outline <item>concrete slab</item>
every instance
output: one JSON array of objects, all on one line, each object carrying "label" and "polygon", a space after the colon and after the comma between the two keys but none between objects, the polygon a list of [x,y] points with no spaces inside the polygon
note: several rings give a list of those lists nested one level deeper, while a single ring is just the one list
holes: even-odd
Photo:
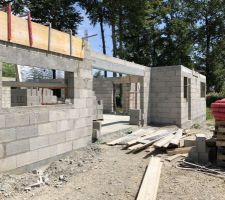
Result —
[{"label": "concrete slab", "polygon": [[139,126],[129,124],[130,118],[129,116],[120,115],[104,114],[103,117],[104,119],[102,123],[102,128],[101,135],[103,135],[115,132],[126,129],[134,127],[138,127]]}]

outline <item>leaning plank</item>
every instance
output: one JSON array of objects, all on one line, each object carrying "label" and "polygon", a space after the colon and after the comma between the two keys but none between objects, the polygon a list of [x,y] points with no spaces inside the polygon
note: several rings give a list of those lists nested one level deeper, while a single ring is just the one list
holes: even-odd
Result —
[{"label": "leaning plank", "polygon": [[180,140],[182,138],[183,134],[183,130],[182,129],[178,129],[174,137],[170,142],[170,145],[177,146],[179,146]]},{"label": "leaning plank", "polygon": [[159,184],[160,177],[162,165],[161,159],[157,157],[152,157],[150,160],[149,164],[147,169],[141,186],[137,197],[137,200],[155,200],[157,196],[157,192]]},{"label": "leaning plank", "polygon": [[193,147],[182,147],[184,148],[179,148],[172,150],[167,150],[167,154],[170,156],[177,154],[184,154],[189,152],[192,148]]},{"label": "leaning plank", "polygon": [[177,158],[182,157],[187,157],[188,154],[187,153],[185,154],[177,154],[169,157],[164,160],[166,160],[170,162]]}]

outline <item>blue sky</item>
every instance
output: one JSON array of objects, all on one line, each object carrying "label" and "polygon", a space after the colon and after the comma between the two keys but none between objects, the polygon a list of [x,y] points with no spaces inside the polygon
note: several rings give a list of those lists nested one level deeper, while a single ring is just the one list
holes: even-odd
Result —
[{"label": "blue sky", "polygon": [[[100,25],[98,24],[94,27],[95,26],[91,25],[90,21],[87,16],[86,17],[85,11],[78,7],[76,8],[81,12],[83,17],[84,17],[84,21],[82,23],[78,28],[78,36],[83,37],[85,33],[85,29],[86,30],[88,31],[88,35],[98,34],[97,36],[89,38],[88,40],[91,45],[92,49],[93,50],[97,52],[102,52],[102,45],[101,38]],[[110,27],[107,25],[104,26],[105,31],[106,43],[106,50],[108,55],[112,55],[112,47],[111,32]]]}]

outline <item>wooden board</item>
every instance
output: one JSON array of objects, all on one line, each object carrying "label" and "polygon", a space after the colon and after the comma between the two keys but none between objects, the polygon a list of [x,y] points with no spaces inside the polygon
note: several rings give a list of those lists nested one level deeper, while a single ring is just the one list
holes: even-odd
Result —
[{"label": "wooden board", "polygon": [[191,147],[186,147],[182,148],[178,148],[173,150],[167,150],[167,154],[170,156],[177,154],[182,154],[189,153],[189,151],[193,148]]},{"label": "wooden board", "polygon": [[183,134],[183,130],[182,129],[178,129],[174,137],[170,142],[171,145],[175,146],[179,146],[180,142],[181,137],[182,139]]},{"label": "wooden board", "polygon": [[147,169],[142,183],[136,200],[156,200],[159,183],[161,171],[162,165],[161,159],[157,157],[152,157],[150,160],[149,164]]},{"label": "wooden board", "polygon": [[[53,52],[65,55],[70,55],[70,34],[53,29],[51,29],[50,46],[48,45],[49,41],[49,27],[33,22],[32,23],[32,33],[33,43],[32,47],[35,48],[44,50],[48,51],[49,48]],[[12,37],[10,42],[21,45],[30,47],[29,35],[28,28],[28,20],[12,15],[11,20],[12,18]],[[82,39],[74,36],[72,36],[72,52],[71,56],[83,59],[84,57],[84,48]],[[8,42],[8,26],[7,13],[0,11],[0,40]]]},{"label": "wooden board", "polygon": [[170,134],[167,136],[158,141],[159,142],[154,143],[154,147],[159,148],[163,147],[164,145],[169,144],[172,139],[174,138],[174,134],[170,133],[172,134]]},{"label": "wooden board", "polygon": [[178,154],[171,156],[165,159],[166,160],[170,162],[177,158],[182,157],[186,157],[189,155],[187,154]]},{"label": "wooden board", "polygon": [[225,141],[216,141],[216,146],[224,147],[225,145]]}]

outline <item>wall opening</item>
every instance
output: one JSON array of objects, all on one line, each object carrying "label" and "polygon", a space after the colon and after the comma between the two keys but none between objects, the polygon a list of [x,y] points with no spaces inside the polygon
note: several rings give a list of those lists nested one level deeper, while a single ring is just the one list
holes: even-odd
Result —
[{"label": "wall opening", "polygon": [[206,96],[206,84],[204,82],[200,82],[200,96],[201,98],[205,98]]},{"label": "wall opening", "polygon": [[2,91],[3,93],[2,107],[7,108],[19,106],[27,106],[50,105],[55,105],[59,104],[72,103],[72,100],[68,98],[68,87],[67,82],[65,78],[65,71],[62,71],[51,69],[35,67],[23,66],[6,63],[3,63]]}]

